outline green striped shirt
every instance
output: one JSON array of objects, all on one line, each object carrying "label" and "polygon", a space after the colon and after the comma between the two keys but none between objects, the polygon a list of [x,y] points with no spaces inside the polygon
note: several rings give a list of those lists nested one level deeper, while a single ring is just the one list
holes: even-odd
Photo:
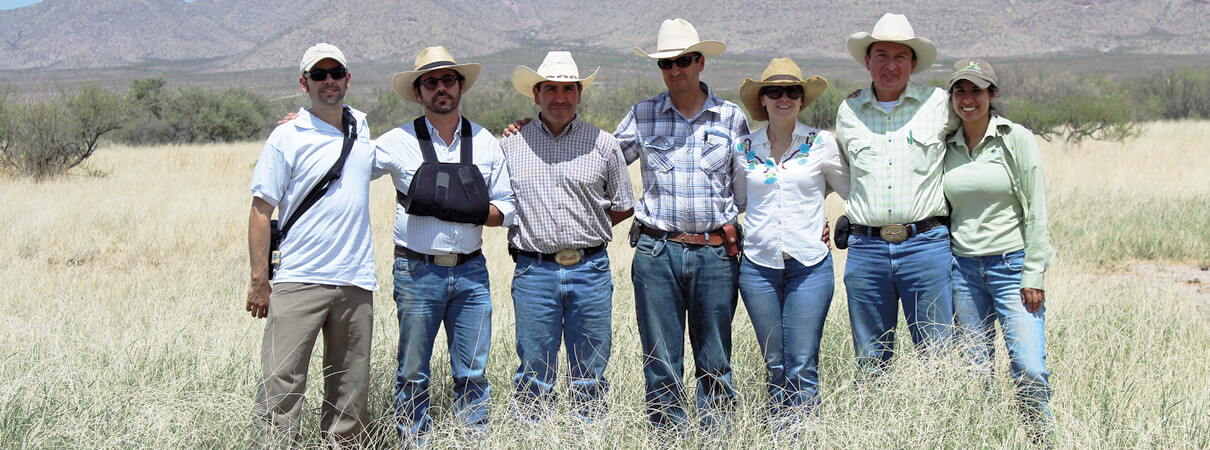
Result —
[{"label": "green striped shirt", "polygon": [[846,213],[853,223],[872,226],[915,222],[933,216],[946,216],[948,212],[942,188],[942,165],[946,149],[945,138],[961,121],[950,111],[948,94],[939,88],[909,83],[901,97],[901,102],[888,113],[879,106],[872,86],[854,98],[848,99],[839,106],[836,123],[836,137],[850,169],[851,185],[850,196],[846,203]]}]

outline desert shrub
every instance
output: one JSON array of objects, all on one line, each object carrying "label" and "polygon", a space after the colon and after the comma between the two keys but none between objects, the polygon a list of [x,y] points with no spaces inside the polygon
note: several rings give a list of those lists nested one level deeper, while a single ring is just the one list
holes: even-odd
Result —
[{"label": "desert shrub", "polygon": [[1164,119],[1199,119],[1210,118],[1210,70],[1200,70],[1184,69],[1155,75],[1138,83],[1136,103],[1145,108],[1152,114],[1151,118]]},{"label": "desert shrub", "polygon": [[1011,68],[999,73],[999,95],[996,101],[1001,114],[1028,128],[1038,136],[1049,141],[1057,137],[1075,143],[1088,139],[1119,141],[1138,134],[1137,121],[1141,118],[1130,92],[1126,86],[1103,79],[1087,77],[1080,78],[1068,73],[1039,70],[1015,70]]},{"label": "desert shrub", "polygon": [[120,96],[94,84],[84,84],[75,94],[61,93],[56,97],[17,105],[7,104],[0,112],[0,165],[8,172],[16,175],[46,178],[59,175],[82,163],[94,153],[100,145],[103,136],[121,127],[127,116],[128,108]]},{"label": "desert shrub", "polygon": [[179,143],[229,142],[261,139],[270,132],[276,120],[269,112],[281,109],[275,107],[260,95],[243,88],[226,88],[221,90],[194,86],[165,90],[163,79],[133,80],[125,101],[132,107],[132,120],[122,131],[115,136],[115,140],[126,143],[140,145]]}]

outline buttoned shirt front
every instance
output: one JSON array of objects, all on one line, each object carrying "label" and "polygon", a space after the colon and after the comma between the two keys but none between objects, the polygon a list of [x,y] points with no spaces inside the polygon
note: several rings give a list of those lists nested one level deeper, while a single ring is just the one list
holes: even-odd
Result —
[{"label": "buttoned shirt front", "polygon": [[[433,217],[409,215],[397,202],[394,230],[394,243],[420,253],[434,255],[470,253],[482,247],[482,226],[440,220]],[[489,201],[504,216],[504,226],[512,225],[515,209],[515,201],[505,160],[497,139],[489,132],[471,121],[473,163],[481,172],[489,190]],[[400,192],[407,193],[416,171],[424,160],[416,136],[413,122],[411,121],[389,131],[375,140],[375,176],[390,172],[395,188]],[[438,162],[461,162],[461,121],[451,143],[446,143],[432,124],[425,118]]]},{"label": "buttoned shirt front", "polygon": [[843,198],[849,195],[849,173],[832,133],[796,123],[789,148],[778,161],[770,157],[771,147],[767,134],[767,128],[739,138],[735,150],[745,161],[745,176],[736,183],[746,183],[747,205],[744,222],[745,228],[744,256],[752,262],[761,266],[777,269],[784,268],[783,253],[808,266],[818,263],[828,255],[830,249],[819,239],[826,218],[824,201],[828,185]]},{"label": "buttoned shirt front", "polygon": [[733,181],[744,176],[742,162],[732,149],[736,138],[749,133],[745,114],[737,105],[714,96],[703,82],[699,87],[708,94],[701,111],[693,118],[685,118],[675,108],[667,91],[633,106],[614,132],[628,164],[641,159],[642,187],[643,194],[635,209],[636,220],[647,226],[670,232],[704,233],[713,231],[727,224],[733,224],[744,207],[745,195]]},{"label": "buttoned shirt front", "polygon": [[540,120],[537,126],[522,127],[521,132],[502,139],[501,146],[505,155],[517,203],[516,219],[508,234],[510,245],[523,251],[553,253],[561,250],[600,246],[612,239],[612,224],[608,211],[626,211],[634,207],[632,188],[625,160],[614,136],[576,118],[570,122],[557,137]]},{"label": "buttoned shirt front", "polygon": [[846,212],[852,223],[873,226],[908,223],[948,214],[941,182],[946,136],[959,125],[959,120],[950,110],[947,93],[939,88],[909,83],[901,97],[901,102],[888,113],[878,104],[873,87],[865,90],[857,97],[844,101],[839,107],[836,123],[836,138],[851,171],[851,194],[846,204]]}]

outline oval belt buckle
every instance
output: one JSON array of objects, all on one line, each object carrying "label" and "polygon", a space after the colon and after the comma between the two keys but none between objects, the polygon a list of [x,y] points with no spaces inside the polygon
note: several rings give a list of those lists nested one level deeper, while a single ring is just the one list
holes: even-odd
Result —
[{"label": "oval belt buckle", "polygon": [[578,263],[581,259],[581,252],[577,249],[567,249],[557,252],[554,259],[559,264],[565,266],[570,266]]},{"label": "oval belt buckle", "polygon": [[880,237],[890,243],[895,243],[895,244],[903,242],[907,237],[907,229],[905,226],[897,224],[883,226],[880,231]]}]

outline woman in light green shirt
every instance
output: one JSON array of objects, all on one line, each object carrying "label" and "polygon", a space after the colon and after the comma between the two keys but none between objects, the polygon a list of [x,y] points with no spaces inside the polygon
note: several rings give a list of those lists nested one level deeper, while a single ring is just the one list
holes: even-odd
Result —
[{"label": "woman in light green shirt", "polygon": [[956,260],[952,274],[955,325],[968,358],[990,379],[994,352],[995,322],[1000,321],[1029,436],[1036,441],[1044,440],[1051,419],[1048,405],[1050,395],[1049,374],[1045,362],[1044,314],[1045,310],[1044,273],[1054,253],[1048,242],[1043,168],[1035,137],[1030,131],[994,113],[991,104],[998,92],[994,70],[985,60],[965,59],[955,64],[949,83],[951,105],[963,123],[948,140],[943,188],[951,207],[951,245]]}]

